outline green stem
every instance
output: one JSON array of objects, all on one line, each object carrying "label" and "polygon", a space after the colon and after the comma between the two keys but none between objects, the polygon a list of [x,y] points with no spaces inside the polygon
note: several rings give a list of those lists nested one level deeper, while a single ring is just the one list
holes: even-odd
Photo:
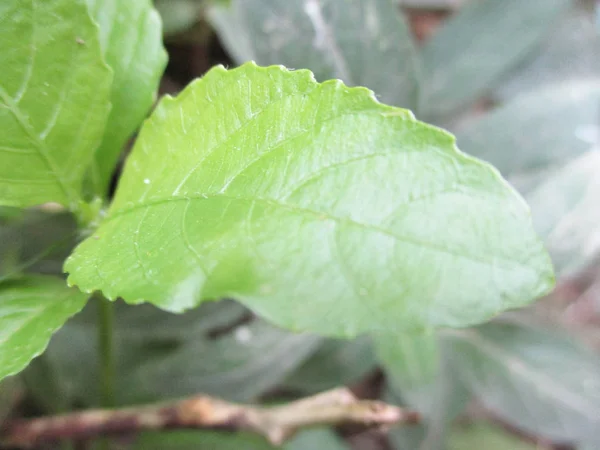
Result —
[{"label": "green stem", "polygon": [[98,343],[100,363],[101,385],[101,406],[105,408],[112,408],[115,404],[114,386],[115,382],[115,363],[113,343],[113,326],[114,319],[113,304],[102,296],[98,296]]}]

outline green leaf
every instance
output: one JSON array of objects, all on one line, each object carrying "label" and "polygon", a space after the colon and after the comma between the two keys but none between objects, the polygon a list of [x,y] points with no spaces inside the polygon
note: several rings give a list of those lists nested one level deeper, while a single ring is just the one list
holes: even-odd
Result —
[{"label": "green leaf", "polygon": [[110,106],[109,93],[112,76],[110,70],[103,61],[95,25],[90,18],[83,0],[59,0],[39,1],[3,0],[0,4],[0,59],[0,149],[0,204],[23,207],[53,201],[75,210],[81,197],[82,179],[102,135]]},{"label": "green leaf", "polygon": [[561,442],[584,440],[596,436],[600,421],[600,361],[595,353],[561,334],[516,324],[490,324],[467,331],[455,332],[449,336],[452,342],[453,362],[457,371],[483,404],[495,414],[514,425],[528,432]]},{"label": "green leaf", "polygon": [[600,210],[597,206],[600,193],[600,185],[598,175],[600,171],[600,146],[580,156],[549,175],[545,180],[529,192],[526,197],[533,211],[534,225],[543,238],[552,258],[559,277],[574,275],[597,261],[600,254]]},{"label": "green leaf", "polygon": [[[116,304],[114,338],[115,356],[117,363],[116,396],[120,405],[154,402],[201,392],[235,401],[250,401],[279,384],[293,370],[314,352],[320,340],[314,336],[290,334],[248,316],[248,311],[237,303],[228,302],[209,302],[183,315],[169,314],[148,305],[131,307],[120,302]],[[44,356],[48,360],[44,373],[47,378],[54,378],[63,391],[54,389],[61,400],[66,397],[77,404],[91,406],[96,402],[98,382],[95,315],[95,305],[89,305],[54,336]],[[32,381],[38,386],[45,384],[32,374]]]},{"label": "green leaf", "polygon": [[312,69],[318,81],[338,78],[348,85],[369,87],[383,102],[412,109],[416,106],[418,61],[408,25],[404,21],[399,9],[391,0],[356,0],[350,5],[345,2],[310,0],[234,0],[230,6],[213,6],[209,11],[209,17],[233,59],[240,63],[252,60],[262,65],[281,64],[288,67]]},{"label": "green leaf", "polygon": [[390,334],[378,334],[374,340],[376,350],[391,389],[392,399],[401,399],[402,404],[418,411],[422,414],[423,420],[420,427],[408,430],[400,429],[392,433],[391,438],[399,448],[404,448],[415,448],[432,450],[442,448],[446,438],[447,429],[453,419],[463,412],[470,397],[469,393],[452,370],[441,339],[435,333],[419,334]]},{"label": "green leaf", "polygon": [[530,60],[526,61],[522,68],[516,71],[497,89],[496,94],[503,99],[512,98],[522,93],[555,83],[591,79],[597,79],[600,72],[600,35],[596,27],[592,2],[588,1],[573,1],[570,10],[561,19],[536,56]]},{"label": "green leaf", "polygon": [[207,299],[234,297],[263,317],[285,328],[339,336],[352,336],[374,329],[415,329],[434,326],[464,326],[483,321],[502,310],[526,305],[550,289],[554,281],[548,257],[533,230],[526,205],[490,166],[459,153],[450,134],[415,120],[410,112],[377,103],[368,89],[348,88],[336,80],[317,85],[309,71],[288,71],[281,67],[261,68],[251,64],[229,71],[219,66],[191,85],[177,99],[165,98],[144,126],[127,163],[111,208],[97,231],[77,248],[64,265],[71,283],[88,292],[101,288],[107,298],[121,297],[132,304],[147,301],[172,312],[181,312]]},{"label": "green leaf", "polygon": [[87,295],[75,289],[71,289],[66,286],[63,280],[57,278],[38,276],[31,276],[16,280],[0,282],[0,380],[6,377],[17,373],[27,366],[30,361],[44,351],[52,334],[61,327],[68,318],[79,311],[84,306]]},{"label": "green leaf", "polygon": [[308,430],[304,430],[300,432],[290,441],[283,447],[286,450],[349,450],[350,448],[345,442],[330,429],[321,427]]},{"label": "green leaf", "polygon": [[509,434],[501,428],[484,423],[476,423],[465,426],[458,426],[454,428],[449,440],[449,450],[480,450],[485,448],[487,450],[535,450],[539,448],[538,446],[525,442],[517,437]]},{"label": "green leaf", "polygon": [[301,391],[307,394],[317,393],[343,385],[349,385],[358,380],[376,367],[376,359],[369,339],[365,337],[360,337],[351,341],[330,339],[323,342],[317,351],[285,381],[285,388]]},{"label": "green leaf", "polygon": [[567,82],[547,86],[518,97],[490,113],[466,125],[457,135],[457,141],[463,150],[472,155],[490,162],[521,190],[525,192],[547,175],[547,171],[564,165],[564,163],[589,150],[594,144],[600,131],[598,123],[598,105],[600,101],[600,81],[590,81]]},{"label": "green leaf", "polygon": [[97,194],[106,195],[109,184],[119,156],[127,140],[139,126],[154,102],[159,82],[167,61],[167,55],[162,43],[162,33],[160,19],[150,0],[87,0],[91,15],[100,26],[100,44],[107,62],[113,70],[114,78],[110,95],[112,106],[102,142],[96,152],[91,174]]},{"label": "green leaf", "polygon": [[423,69],[421,107],[420,112],[430,118],[440,118],[468,105],[492,87],[495,82],[529,54],[547,34],[552,23],[571,4],[570,0],[504,0],[500,2],[496,0],[481,0],[471,2],[445,23],[427,43],[422,51]]},{"label": "green leaf", "polygon": [[263,438],[254,434],[246,433],[233,433],[213,431],[197,430],[191,431],[157,432],[149,432],[141,434],[136,440],[131,450],[194,450],[203,449],[226,450],[276,450],[276,447],[272,446]]},{"label": "green leaf", "polygon": [[0,219],[0,281],[7,278],[16,276],[23,272],[32,272],[56,275],[61,275],[63,262],[76,245],[77,229],[76,222],[71,214],[64,212],[46,212],[38,210],[29,210],[23,214],[19,220],[12,220],[7,223]]}]

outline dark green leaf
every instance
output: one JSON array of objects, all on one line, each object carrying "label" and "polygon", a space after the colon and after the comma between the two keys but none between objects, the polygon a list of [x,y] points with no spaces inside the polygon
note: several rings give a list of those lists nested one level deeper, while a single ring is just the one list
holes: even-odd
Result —
[{"label": "dark green leaf", "polygon": [[317,85],[309,71],[289,71],[279,67],[261,68],[251,64],[229,71],[219,66],[191,85],[177,99],[165,98],[144,126],[129,159],[109,213],[95,233],[81,244],[65,263],[70,282],[88,293],[100,288],[108,298],[121,297],[132,304],[146,301],[176,313],[196,306],[203,300],[224,297],[236,298],[268,320],[286,328],[350,337],[372,329],[415,329],[434,326],[463,326],[483,321],[499,311],[526,305],[553,287],[553,276],[550,261],[532,227],[527,206],[490,166],[459,153],[450,134],[415,120],[408,111],[378,104],[366,88],[348,88],[336,80]]},{"label": "dark green leaf", "polygon": [[23,279],[0,282],[0,380],[6,377],[17,373],[27,366],[32,359],[44,351],[52,334],[63,325],[68,318],[77,312],[84,306],[87,295],[75,289],[68,288],[63,280],[57,278],[38,276],[31,276]]},{"label": "dark green leaf", "polygon": [[287,388],[298,390],[308,394],[324,391],[342,385],[348,385],[359,380],[363,376],[376,367],[376,361],[369,338],[361,337],[351,341],[330,339],[323,342],[317,351],[284,382]]},{"label": "dark green leaf", "polygon": [[272,446],[263,437],[248,433],[215,432],[200,430],[194,431],[156,432],[144,433],[137,438],[131,450],[234,450],[276,450],[276,447]]},{"label": "dark green leaf", "polygon": [[16,275],[22,272],[33,272],[57,275],[62,274],[62,264],[76,244],[77,230],[76,223],[72,215],[65,212],[46,212],[38,210],[26,211],[19,220],[12,220],[8,223],[0,224],[0,280]]},{"label": "dark green leaf", "polygon": [[20,0],[3,0],[0,5],[0,125],[0,204],[24,207],[51,201],[76,209],[81,198],[80,192],[84,174],[101,139],[110,105],[109,92],[112,76],[110,70],[103,61],[95,25],[90,18],[84,0],[56,0],[24,2]]},{"label": "dark green leaf", "polygon": [[427,43],[422,52],[423,61],[421,107],[419,111],[427,117],[440,118],[468,105],[492,87],[499,78],[521,61],[535,48],[550,30],[550,24],[570,5],[570,0],[529,0],[525,2],[521,0],[481,0],[470,2],[453,17],[445,23]]},{"label": "dark green leaf", "polygon": [[453,365],[466,383],[479,398],[481,402],[495,414],[514,425],[531,433],[559,441],[584,440],[596,436],[600,423],[600,361],[597,355],[564,335],[516,324],[489,324],[478,328],[452,333],[449,337],[452,343]]},{"label": "dark green leaf", "polygon": [[517,437],[510,434],[498,427],[483,423],[479,424],[471,424],[464,426],[456,426],[450,435],[449,444],[449,450],[479,450],[483,449],[488,450],[535,450],[539,448],[538,446],[525,442]]},{"label": "dark green leaf", "polygon": [[107,62],[113,70],[114,76],[110,98],[112,106],[102,142],[96,153],[90,174],[97,193],[105,195],[119,156],[127,140],[140,125],[153,103],[161,76],[167,61],[167,56],[162,44],[162,33],[160,19],[150,0],[87,0],[91,14],[100,27],[100,43]]},{"label": "dark green leaf", "polygon": [[338,77],[348,85],[365,86],[373,90],[380,99],[389,104],[412,108],[416,106],[418,62],[409,29],[396,5],[390,0],[356,0],[350,3],[343,2],[314,0],[233,0],[231,6],[214,6],[209,12],[209,16],[228,50],[238,64],[251,60],[263,65],[279,64],[295,68],[306,68],[312,70],[319,81]]}]

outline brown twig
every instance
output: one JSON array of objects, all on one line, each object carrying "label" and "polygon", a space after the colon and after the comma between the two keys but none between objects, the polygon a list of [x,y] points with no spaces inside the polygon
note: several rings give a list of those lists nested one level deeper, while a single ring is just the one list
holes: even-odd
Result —
[{"label": "brown twig", "polygon": [[40,444],[68,439],[79,440],[103,436],[135,433],[146,430],[189,429],[210,429],[254,432],[262,435],[275,445],[279,445],[301,428],[317,425],[354,425],[379,428],[402,423],[416,423],[419,419],[418,414],[378,401],[357,399],[348,388],[339,388],[283,405],[268,407],[236,404],[202,395],[170,403],[114,410],[91,410],[59,416],[9,422],[0,431],[0,444],[14,447],[27,448]]}]

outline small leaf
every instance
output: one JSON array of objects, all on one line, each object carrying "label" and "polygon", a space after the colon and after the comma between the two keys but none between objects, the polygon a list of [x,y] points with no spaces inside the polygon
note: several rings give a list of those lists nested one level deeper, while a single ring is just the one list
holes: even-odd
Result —
[{"label": "small leaf", "polygon": [[469,3],[441,27],[427,43],[422,51],[423,63],[423,88],[421,112],[429,118],[437,118],[446,116],[474,101],[487,90],[503,75],[526,57],[548,33],[552,22],[571,4],[570,0],[529,0],[525,3],[521,0],[481,0]]},{"label": "small leaf", "polygon": [[528,432],[561,442],[584,440],[596,436],[600,421],[600,362],[596,354],[561,334],[515,324],[489,324],[469,331],[454,332],[448,336],[451,340],[454,366],[465,382],[479,398],[481,402],[495,414],[514,425]]},{"label": "small leaf", "polygon": [[568,82],[550,85],[518,97],[490,113],[466,125],[457,135],[457,141],[465,152],[494,164],[504,176],[525,192],[547,175],[548,170],[563,166],[565,162],[591,149],[600,134],[600,127],[598,123],[598,105],[600,101],[600,81],[588,81]]},{"label": "small leaf", "polygon": [[229,71],[219,66],[191,85],[177,99],[165,98],[144,126],[129,159],[108,215],[92,237],[85,240],[65,262],[70,282],[88,293],[100,288],[108,298],[121,297],[132,304],[147,301],[169,311],[180,312],[198,305],[202,300],[226,297],[235,298],[262,316],[283,327],[336,336],[352,336],[374,329],[415,329],[434,326],[463,326],[481,322],[502,310],[526,305],[550,289],[554,281],[549,259],[533,230],[526,205],[492,168],[457,151],[450,134],[415,120],[410,112],[377,103],[368,89],[347,87],[335,80],[317,85],[309,71],[288,71],[280,67],[261,68],[251,64]]},{"label": "small leaf", "polygon": [[449,445],[449,450],[479,450],[483,449],[490,450],[535,450],[540,447],[526,442],[515,436],[511,435],[499,427],[483,423],[476,423],[465,426],[456,426],[450,436]]},{"label": "small leaf", "polygon": [[314,394],[343,385],[349,385],[358,380],[376,367],[376,360],[372,350],[370,340],[365,337],[360,337],[351,341],[330,339],[325,341],[314,354],[291,375],[284,383],[286,388],[302,391],[307,394]]},{"label": "small leaf", "polygon": [[0,149],[0,204],[24,207],[53,201],[75,210],[80,200],[83,176],[101,139],[110,105],[109,92],[112,76],[110,70],[103,61],[95,25],[90,18],[84,0],[57,0],[24,2],[20,0],[3,0],[0,4],[0,59]]},{"label": "small leaf", "polygon": [[597,78],[600,73],[600,55],[599,34],[596,26],[592,2],[573,1],[570,10],[561,19],[535,57],[525,62],[522,68],[516,71],[496,90],[496,94],[505,100],[550,84]]},{"label": "small leaf", "polygon": [[600,146],[599,148],[583,154],[554,172],[549,174],[545,180],[529,192],[526,196],[534,214],[534,225],[543,238],[555,265],[558,276],[562,277],[576,274],[598,260],[600,253],[600,208],[597,207],[600,196]]},{"label": "small leaf", "polygon": [[68,288],[62,279],[57,278],[38,276],[31,276],[23,279],[0,282],[0,380],[6,377],[17,373],[27,366],[30,361],[44,351],[52,334],[61,327],[68,318],[78,312],[84,306],[87,295],[75,289]]},{"label": "small leaf", "polygon": [[400,399],[402,404],[418,411],[422,414],[423,420],[420,426],[411,430],[396,430],[390,438],[401,448],[410,448],[409,442],[415,443],[412,449],[429,450],[443,448],[448,428],[453,419],[463,412],[470,398],[469,393],[452,370],[441,339],[435,333],[419,334],[378,334],[374,340],[378,356],[386,375],[393,398]]},{"label": "small leaf", "polygon": [[391,0],[355,0],[350,4],[343,2],[312,0],[233,0],[230,6],[213,6],[209,11],[209,17],[232,57],[239,63],[252,60],[262,65],[281,64],[288,67],[311,69],[319,81],[336,78],[351,86],[365,86],[372,90],[383,102],[412,109],[416,106],[418,61],[409,28],[396,5]]},{"label": "small leaf", "polygon": [[93,18],[98,23],[100,30],[100,43],[107,62],[113,70],[114,76],[110,97],[112,105],[104,136],[95,156],[91,174],[97,194],[106,195],[109,184],[119,156],[127,140],[139,126],[153,104],[160,79],[167,61],[167,55],[162,43],[162,33],[160,19],[150,0],[86,0]]}]

